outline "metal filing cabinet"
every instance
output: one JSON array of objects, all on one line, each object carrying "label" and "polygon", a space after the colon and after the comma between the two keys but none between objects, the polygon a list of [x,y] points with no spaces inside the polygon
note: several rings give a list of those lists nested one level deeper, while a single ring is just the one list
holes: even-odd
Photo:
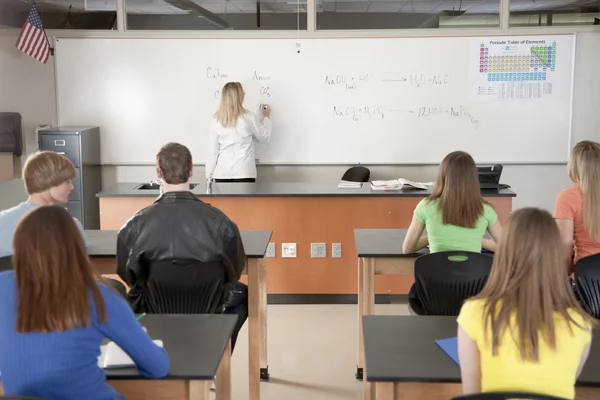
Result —
[{"label": "metal filing cabinet", "polygon": [[101,191],[100,141],[98,127],[61,127],[38,131],[38,146],[40,151],[54,151],[65,156],[72,161],[76,169],[77,175],[73,182],[74,189],[69,196],[69,201],[65,208],[70,212],[72,216],[80,221],[85,229],[99,229],[99,202],[96,194]]}]

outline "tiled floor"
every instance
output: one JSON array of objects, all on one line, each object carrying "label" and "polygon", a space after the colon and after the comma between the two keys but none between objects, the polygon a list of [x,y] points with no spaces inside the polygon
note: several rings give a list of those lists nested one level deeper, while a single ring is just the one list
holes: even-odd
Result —
[{"label": "tiled floor", "polygon": [[[268,354],[270,381],[261,383],[261,400],[356,400],[362,398],[362,386],[355,378],[357,346],[357,305],[269,305],[268,310]],[[246,323],[240,334],[232,360],[232,399],[237,400],[248,399],[248,340]],[[376,314],[408,315],[408,307],[404,304],[376,305]]]}]

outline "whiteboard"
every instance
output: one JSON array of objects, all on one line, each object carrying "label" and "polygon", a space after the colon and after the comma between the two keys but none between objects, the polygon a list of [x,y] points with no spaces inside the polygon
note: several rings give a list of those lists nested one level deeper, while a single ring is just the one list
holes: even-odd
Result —
[{"label": "whiteboard", "polygon": [[219,91],[227,81],[239,81],[245,86],[247,110],[257,111],[261,102],[271,105],[274,128],[270,144],[256,146],[259,163],[288,164],[334,163],[393,164],[438,163],[449,151],[462,150],[471,153],[478,162],[531,163],[562,162],[567,161],[570,137],[575,38],[571,35],[417,38],[280,39],[191,39],[59,38],[56,42],[56,62],[59,125],[97,125],[101,129],[101,162],[119,164],[152,163],[159,148],[168,141],[177,141],[189,147],[197,164],[205,162],[209,122],[219,105]]}]

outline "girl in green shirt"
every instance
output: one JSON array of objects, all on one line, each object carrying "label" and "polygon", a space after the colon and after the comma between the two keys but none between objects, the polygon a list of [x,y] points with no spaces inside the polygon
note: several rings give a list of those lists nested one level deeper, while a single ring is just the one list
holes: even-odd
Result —
[{"label": "girl in green shirt", "polygon": [[[480,252],[482,248],[491,251],[496,251],[496,241],[500,237],[502,229],[493,207],[482,198],[479,184],[477,168],[474,160],[467,152],[457,151],[447,155],[441,163],[433,190],[431,195],[418,203],[404,241],[403,248],[403,253],[414,253],[428,245],[431,253],[446,251],[459,251]],[[409,292],[409,298],[418,298],[414,283]],[[487,230],[493,239],[483,239]],[[427,236],[422,235],[427,228]]]},{"label": "girl in green shirt", "polygon": [[[501,227],[493,207],[484,200],[481,195],[476,164],[471,156],[467,152],[457,151],[447,155],[441,163],[432,193],[428,198],[422,200],[415,209],[414,214],[403,244],[403,253],[413,253],[429,245],[431,253],[445,251],[461,251],[480,252],[482,247],[493,252],[496,248],[496,242],[501,234]],[[483,238],[487,230],[493,240]],[[426,228],[428,236],[421,236]]]}]

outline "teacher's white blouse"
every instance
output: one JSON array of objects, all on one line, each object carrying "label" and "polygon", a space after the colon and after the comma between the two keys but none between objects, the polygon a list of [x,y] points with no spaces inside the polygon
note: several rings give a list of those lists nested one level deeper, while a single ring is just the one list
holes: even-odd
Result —
[{"label": "teacher's white blouse", "polygon": [[272,130],[272,121],[265,117],[262,122],[257,115],[249,111],[243,116],[239,116],[234,127],[223,127],[215,118],[211,122],[209,136],[209,144],[206,165],[206,177],[213,179],[233,179],[256,178],[257,174],[256,170],[254,148],[254,140],[265,143],[269,141]]}]

